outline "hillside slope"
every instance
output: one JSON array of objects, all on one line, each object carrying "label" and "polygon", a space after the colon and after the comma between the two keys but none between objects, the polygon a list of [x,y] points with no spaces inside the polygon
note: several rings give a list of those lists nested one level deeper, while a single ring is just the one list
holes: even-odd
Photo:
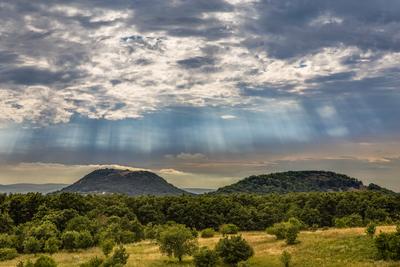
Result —
[{"label": "hillside slope", "polygon": [[83,178],[71,185],[62,189],[62,192],[96,193],[118,193],[130,195],[173,195],[190,194],[185,191],[178,188],[170,184],[161,177],[154,173],[147,171],[135,171],[111,169],[99,169],[101,170],[96,170],[83,177]]},{"label": "hillside slope", "polygon": [[24,193],[33,192],[44,193],[44,194],[56,191],[61,189],[66,186],[68,185],[66,184],[55,184],[51,183],[45,184],[38,184],[24,183],[20,183],[18,184],[0,185],[0,193]]},{"label": "hillside slope", "polygon": [[287,172],[275,173],[248,177],[234,184],[219,188],[215,193],[259,193],[263,194],[268,193],[310,192],[330,192],[341,191],[364,190],[379,191],[387,193],[393,192],[387,189],[374,185],[366,187],[362,182],[354,178],[345,175],[332,172],[322,171],[289,171]]}]

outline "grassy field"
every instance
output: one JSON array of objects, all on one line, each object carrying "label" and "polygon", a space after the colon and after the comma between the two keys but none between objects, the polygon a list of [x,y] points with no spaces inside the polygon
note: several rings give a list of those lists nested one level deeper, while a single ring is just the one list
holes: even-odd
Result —
[{"label": "grassy field", "polygon": [[[243,232],[242,235],[253,247],[255,251],[255,255],[249,261],[250,266],[264,267],[273,266],[282,266],[279,259],[282,252],[286,250],[292,254],[293,266],[315,267],[336,266],[334,267],[353,266],[386,266],[400,266],[400,262],[390,262],[376,261],[375,258],[376,251],[373,245],[373,240],[364,234],[364,228],[351,228],[347,229],[335,229],[321,230],[313,232],[301,232],[299,236],[300,243],[292,246],[288,246],[282,241],[278,241],[272,236],[267,235],[263,232]],[[144,241],[139,243],[125,246],[130,255],[127,266],[134,267],[193,266],[191,257],[186,257],[182,263],[172,260],[165,256],[161,255],[156,244],[148,241]],[[62,252],[53,255],[60,267],[74,267],[94,256],[102,256],[101,251],[97,248],[72,253]],[[20,260],[33,259],[35,255],[23,255],[11,261],[0,262],[0,267],[6,267],[15,266]],[[213,247],[221,236],[205,239],[199,237],[199,245]],[[386,232],[394,231],[395,227],[387,226],[377,228],[377,234],[381,231]]]}]

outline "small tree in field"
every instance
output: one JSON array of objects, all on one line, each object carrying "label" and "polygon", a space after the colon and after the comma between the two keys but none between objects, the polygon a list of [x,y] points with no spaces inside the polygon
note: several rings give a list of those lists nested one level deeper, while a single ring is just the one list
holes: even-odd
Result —
[{"label": "small tree in field", "polygon": [[253,256],[254,252],[253,248],[248,244],[246,240],[239,236],[226,237],[222,239],[220,239],[216,246],[216,251],[226,264],[229,264],[235,266],[241,261],[245,261],[252,256]]},{"label": "small tree in field", "polygon": [[194,261],[195,267],[214,267],[217,265],[218,261],[218,255],[214,250],[210,250],[210,249],[206,247],[202,247],[194,256]]},{"label": "small tree in field", "polygon": [[288,245],[292,245],[297,243],[297,238],[299,231],[299,230],[296,225],[291,225],[287,228],[286,233],[286,242]]},{"label": "small tree in field", "polygon": [[237,234],[239,230],[238,226],[237,226],[234,224],[224,224],[219,227],[219,229],[220,233],[224,236],[225,236],[229,234]]},{"label": "small tree in field", "polygon": [[184,255],[193,255],[197,248],[197,241],[193,234],[191,230],[183,225],[175,224],[177,225],[172,225],[164,228],[160,234],[158,242],[160,246],[160,251],[165,254],[171,257],[172,256],[176,257],[181,262]]},{"label": "small tree in field", "polygon": [[105,267],[111,267],[122,266],[126,265],[129,255],[126,251],[126,249],[121,245],[115,249],[113,255],[105,260],[102,266]]},{"label": "small tree in field", "polygon": [[368,236],[373,237],[375,235],[376,229],[376,225],[374,223],[370,223],[370,225],[369,223],[366,229],[366,231],[365,231]]},{"label": "small tree in field", "polygon": [[289,252],[285,251],[284,250],[280,258],[280,259],[284,267],[290,267],[291,259],[291,254]]},{"label": "small tree in field", "polygon": [[112,252],[112,251],[115,245],[115,242],[111,239],[107,239],[101,242],[101,247],[102,251],[106,257],[107,256]]}]

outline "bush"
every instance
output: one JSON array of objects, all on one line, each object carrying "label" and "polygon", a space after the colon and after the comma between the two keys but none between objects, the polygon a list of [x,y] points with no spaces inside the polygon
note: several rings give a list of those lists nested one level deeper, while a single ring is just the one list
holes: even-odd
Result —
[{"label": "bush", "polygon": [[297,241],[297,237],[299,232],[299,228],[295,225],[291,225],[287,228],[286,233],[286,243],[289,245],[295,244]]},{"label": "bush", "polygon": [[104,255],[107,256],[111,253],[115,245],[115,243],[112,239],[108,239],[101,242],[101,248]]},{"label": "bush", "polygon": [[4,261],[13,259],[17,257],[18,255],[18,254],[15,248],[1,248],[0,251],[0,261]]},{"label": "bush", "polygon": [[83,263],[78,266],[81,267],[99,267],[103,264],[104,260],[100,258],[96,257],[92,257],[88,262]]},{"label": "bush", "polygon": [[376,231],[376,224],[372,223],[369,223],[365,231],[368,236],[373,237],[375,235]]},{"label": "bush", "polygon": [[245,261],[252,256],[253,256],[254,252],[253,248],[247,243],[247,241],[240,236],[233,236],[231,237],[227,237],[220,239],[216,246],[216,251],[221,258],[222,258],[224,262],[228,264],[235,265],[241,261]]},{"label": "bush", "polygon": [[33,266],[36,267],[57,267],[57,265],[53,258],[46,256],[40,256],[36,261]]},{"label": "bush", "polygon": [[126,264],[129,257],[129,254],[127,253],[125,248],[121,245],[116,249],[115,248],[113,255],[109,258],[105,260],[102,267],[111,267],[122,266]]},{"label": "bush", "polygon": [[379,258],[386,260],[400,260],[400,232],[395,232],[397,233],[382,233],[377,236],[375,240],[375,245],[378,251],[378,254]]},{"label": "bush", "polygon": [[359,227],[364,225],[363,222],[361,215],[357,214],[351,214],[353,215],[345,216],[340,218],[336,218],[334,222],[335,222],[335,226],[339,228],[354,227]]},{"label": "bush", "polygon": [[298,219],[292,218],[285,222],[277,223],[275,224],[271,227],[267,228],[266,230],[268,234],[275,235],[278,240],[286,239],[286,243],[289,244],[295,244],[297,239],[298,234],[300,230],[300,229],[304,228],[304,224],[300,221]]},{"label": "bush", "polygon": [[41,251],[41,245],[40,241],[36,239],[37,238],[30,236],[32,237],[29,237],[25,240],[23,242],[23,249],[25,253],[37,253]]},{"label": "bush", "polygon": [[45,242],[44,251],[48,253],[52,254],[58,251],[61,246],[61,241],[54,237],[51,237]]},{"label": "bush", "polygon": [[280,222],[282,223],[277,223],[270,227],[266,229],[266,232],[271,235],[275,235],[278,240],[280,240],[285,239],[286,235],[287,227],[288,229],[288,224],[285,222]]},{"label": "bush", "polygon": [[291,254],[289,252],[285,251],[283,251],[282,256],[281,254],[280,260],[284,267],[289,267],[291,262]]},{"label": "bush", "polygon": [[160,236],[158,241],[160,246],[160,251],[165,254],[171,257],[172,256],[176,257],[181,262],[183,255],[192,255],[196,251],[197,247],[197,240],[193,235],[191,230],[183,225],[177,224],[176,225],[172,225],[165,228],[161,231]]},{"label": "bush", "polygon": [[80,248],[88,248],[93,246],[94,242],[93,238],[90,232],[85,230],[79,233],[79,238],[77,242],[77,247]]},{"label": "bush", "polygon": [[16,237],[12,235],[6,234],[0,234],[0,248],[13,248],[14,246]]},{"label": "bush", "polygon": [[237,234],[239,230],[239,228],[234,224],[224,224],[220,226],[219,231],[223,236],[230,234]]},{"label": "bush", "polygon": [[194,256],[194,263],[196,267],[213,267],[217,265],[218,261],[218,255],[215,251],[211,250],[206,247],[202,247]]},{"label": "bush", "polygon": [[62,243],[64,248],[68,250],[73,250],[78,248],[79,246],[79,240],[80,236],[79,232],[73,231],[65,231],[61,236]]},{"label": "bush", "polygon": [[207,228],[201,231],[201,237],[203,238],[207,238],[214,237],[215,233],[214,229],[212,228]]}]

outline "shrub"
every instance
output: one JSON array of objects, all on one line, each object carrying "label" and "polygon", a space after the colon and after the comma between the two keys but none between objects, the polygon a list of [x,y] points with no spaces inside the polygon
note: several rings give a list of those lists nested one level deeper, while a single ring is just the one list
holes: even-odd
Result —
[{"label": "shrub", "polygon": [[278,240],[280,240],[285,239],[286,235],[287,227],[288,229],[288,224],[284,222],[280,222],[282,223],[277,223],[270,227],[266,229],[266,232],[271,235],[275,235]]},{"label": "shrub", "polygon": [[79,232],[73,231],[65,231],[61,236],[62,243],[64,248],[68,250],[73,250],[79,247],[79,240],[80,236]]},{"label": "shrub", "polygon": [[115,249],[113,255],[109,258],[105,260],[102,267],[111,267],[122,266],[126,264],[129,257],[129,254],[127,253],[125,248],[121,245],[119,247]]},{"label": "shrub", "polygon": [[352,215],[346,216],[340,218],[336,218],[334,222],[335,222],[335,226],[339,228],[354,227],[364,226],[363,225],[363,220],[360,214],[352,214]]},{"label": "shrub", "polygon": [[96,257],[92,257],[88,262],[83,263],[78,266],[81,267],[99,267],[103,264],[104,260],[100,258]]},{"label": "shrub", "polygon": [[36,261],[33,266],[36,267],[57,267],[57,265],[53,258],[46,256],[42,255],[44,256],[40,256]]},{"label": "shrub", "polygon": [[253,256],[254,252],[253,248],[240,236],[233,236],[231,237],[227,237],[220,239],[216,246],[216,251],[221,258],[222,258],[224,262],[228,264],[235,265],[241,261],[245,261],[252,256]]},{"label": "shrub", "polygon": [[88,248],[92,246],[93,246],[94,242],[93,238],[90,232],[85,230],[79,233],[79,237],[77,243],[77,247],[80,248]]},{"label": "shrub", "polygon": [[367,235],[373,237],[375,235],[376,229],[376,224],[372,223],[369,223],[365,231]]},{"label": "shrub", "polygon": [[201,237],[204,238],[209,238],[214,236],[215,234],[215,232],[213,228],[207,228],[201,231]]},{"label": "shrub", "polygon": [[196,267],[213,267],[217,265],[218,261],[218,255],[215,251],[211,250],[206,247],[202,247],[198,252],[194,254],[194,263]]},{"label": "shrub", "polygon": [[15,248],[1,248],[0,251],[0,261],[4,261],[13,259],[17,257],[18,255],[18,254]]},{"label": "shrub", "polygon": [[291,254],[289,252],[285,251],[283,251],[282,256],[281,254],[280,260],[284,267],[289,267],[291,262]]},{"label": "shrub", "polygon": [[192,255],[196,251],[197,247],[197,240],[193,235],[191,230],[183,225],[178,224],[172,225],[167,227],[163,229],[158,240],[160,247],[160,251],[165,254],[171,257],[172,256],[176,257],[181,262],[183,255]]},{"label": "shrub", "polygon": [[382,233],[377,236],[375,240],[375,245],[378,251],[378,254],[379,258],[386,260],[400,260],[400,232],[395,232],[397,233]]},{"label": "shrub", "polygon": [[292,225],[290,224],[287,229],[286,232],[286,243],[289,245],[295,244],[297,241],[297,237],[299,232],[299,228],[295,225]]},{"label": "shrub", "polygon": [[12,235],[6,234],[0,234],[0,248],[10,248],[14,247],[16,237]]},{"label": "shrub", "polygon": [[45,242],[44,251],[48,253],[52,254],[58,251],[61,246],[61,241],[54,237],[51,237]]},{"label": "shrub", "polygon": [[41,245],[40,241],[36,239],[37,238],[30,236],[32,237],[29,237],[23,241],[23,249],[25,253],[37,253],[41,251]]},{"label": "shrub", "polygon": [[224,224],[220,226],[219,231],[223,236],[230,234],[237,234],[239,230],[239,228],[234,224]]},{"label": "shrub", "polygon": [[115,242],[111,239],[107,239],[101,242],[101,248],[104,255],[107,256],[111,253],[115,245]]}]

